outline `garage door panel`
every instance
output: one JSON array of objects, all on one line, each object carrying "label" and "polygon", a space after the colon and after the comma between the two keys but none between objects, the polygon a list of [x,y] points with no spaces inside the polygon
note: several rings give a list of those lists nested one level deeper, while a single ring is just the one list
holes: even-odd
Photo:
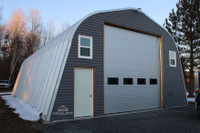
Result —
[{"label": "garage door panel", "polygon": [[[110,99],[111,102],[108,103],[106,107],[105,105],[106,113],[112,113],[121,112],[130,111],[144,109],[152,108],[156,108],[160,105],[156,104],[152,104],[152,102],[156,102],[158,100],[156,99],[154,100],[153,98],[150,103],[149,100],[145,100],[142,102],[139,103],[141,104],[135,104],[134,100],[135,101],[144,100],[142,99],[134,99],[133,101],[129,99]],[[121,100],[120,102],[116,102],[120,100]],[[130,102],[125,101],[127,100]]]},{"label": "garage door panel", "polygon": [[[144,109],[153,108],[158,108],[160,105],[160,68],[159,39],[156,37],[135,32],[113,27],[109,26],[105,26],[104,55],[104,99],[105,113],[111,113],[127,111]],[[119,77],[119,85],[107,85],[107,77]],[[133,78],[133,85],[123,85],[123,78]],[[146,78],[146,85],[137,85],[137,78]],[[152,77],[152,79],[157,79],[157,85],[150,85],[149,81]]]},{"label": "garage door panel", "polygon": [[[109,96],[107,99],[115,97],[121,99],[119,98],[124,98],[131,97],[133,99],[144,99],[144,97],[150,97],[153,99],[155,97],[151,97],[154,96],[156,94],[160,94],[157,92],[152,92],[157,90],[156,89],[150,88],[134,88],[136,89],[132,88],[134,89],[124,89],[122,92],[121,89],[109,89],[109,91],[104,92],[108,94],[108,95],[105,94],[105,96]],[[141,96],[136,96],[139,95]],[[145,94],[144,92],[145,90]]]}]

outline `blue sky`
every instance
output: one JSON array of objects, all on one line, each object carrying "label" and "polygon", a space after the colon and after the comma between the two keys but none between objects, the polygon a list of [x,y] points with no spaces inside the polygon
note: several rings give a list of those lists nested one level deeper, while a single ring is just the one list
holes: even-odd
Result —
[{"label": "blue sky", "polygon": [[44,0],[0,0],[0,5],[3,6],[3,19],[5,23],[7,19],[9,19],[12,13],[15,8],[20,8],[24,11],[27,16],[29,11],[32,8],[40,10],[44,25],[46,22],[51,21],[55,22],[56,28],[61,28],[63,24],[67,23],[71,25],[73,24],[88,14],[95,11],[102,10],[121,8],[131,7],[138,8],[142,8],[143,13],[144,12],[159,24],[163,25],[164,22],[166,17],[168,17],[170,12],[171,12],[172,8],[176,8],[176,4],[179,0],[97,0]]}]

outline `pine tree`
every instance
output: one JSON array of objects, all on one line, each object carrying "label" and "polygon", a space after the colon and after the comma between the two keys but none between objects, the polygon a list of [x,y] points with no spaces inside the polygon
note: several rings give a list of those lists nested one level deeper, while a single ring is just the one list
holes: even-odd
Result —
[{"label": "pine tree", "polygon": [[198,0],[178,0],[180,1],[176,4],[177,10],[172,9],[172,11],[169,15],[169,18],[165,20],[165,24],[164,25],[165,27],[172,36],[179,47],[179,51],[182,57],[182,61],[184,68],[189,68],[190,75],[190,79],[189,96],[193,96],[194,88],[194,68],[198,65],[200,58],[200,8],[200,1]]}]

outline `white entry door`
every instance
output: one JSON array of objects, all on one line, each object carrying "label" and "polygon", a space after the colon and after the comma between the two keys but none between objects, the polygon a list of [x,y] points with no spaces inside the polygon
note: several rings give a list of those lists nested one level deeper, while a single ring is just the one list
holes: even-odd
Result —
[{"label": "white entry door", "polygon": [[74,116],[75,118],[80,117],[92,117],[93,115],[93,69],[91,68],[75,68],[74,80],[75,84],[74,91]]}]

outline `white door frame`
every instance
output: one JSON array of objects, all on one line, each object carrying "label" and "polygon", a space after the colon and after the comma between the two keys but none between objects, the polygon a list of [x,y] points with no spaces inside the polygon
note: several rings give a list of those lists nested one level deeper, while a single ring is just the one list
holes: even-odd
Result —
[{"label": "white door frame", "polygon": [[92,109],[93,108],[92,112],[92,116],[90,117],[93,117],[95,113],[95,101],[94,103],[95,99],[95,68],[91,67],[74,67],[73,70],[73,118],[76,119],[75,112],[75,70],[78,69],[92,69],[93,75],[93,82],[92,80],[93,84],[93,102],[92,107],[93,105]]}]

